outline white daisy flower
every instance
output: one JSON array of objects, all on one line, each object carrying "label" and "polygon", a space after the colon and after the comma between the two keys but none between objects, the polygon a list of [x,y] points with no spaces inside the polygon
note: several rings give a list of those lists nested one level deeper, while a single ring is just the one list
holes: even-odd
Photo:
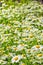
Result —
[{"label": "white daisy flower", "polygon": [[27,45],[23,44],[19,44],[21,45],[18,45],[17,49],[19,50],[23,50]]},{"label": "white daisy flower", "polygon": [[43,46],[41,45],[36,45],[32,47],[31,50],[32,53],[39,50],[41,51],[43,48]]},{"label": "white daisy flower", "polygon": [[43,46],[41,45],[36,45],[31,48],[36,50],[41,48]]},{"label": "white daisy flower", "polygon": [[37,58],[39,59],[43,59],[43,54],[37,54]]},{"label": "white daisy flower", "polygon": [[18,56],[14,56],[11,61],[12,61],[12,63],[16,62],[16,63],[20,61],[22,58],[22,56],[20,55],[16,55]]}]

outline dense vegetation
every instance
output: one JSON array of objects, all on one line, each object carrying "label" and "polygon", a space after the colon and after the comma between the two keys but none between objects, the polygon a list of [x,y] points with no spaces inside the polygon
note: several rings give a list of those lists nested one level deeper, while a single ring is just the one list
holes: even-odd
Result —
[{"label": "dense vegetation", "polygon": [[21,0],[21,1],[19,4],[18,1],[13,2],[12,0],[2,0],[0,3],[0,65],[32,65],[30,64],[35,65],[43,65],[43,4],[40,3],[36,1],[32,1],[30,0],[31,1],[26,0],[28,1],[25,0]]}]

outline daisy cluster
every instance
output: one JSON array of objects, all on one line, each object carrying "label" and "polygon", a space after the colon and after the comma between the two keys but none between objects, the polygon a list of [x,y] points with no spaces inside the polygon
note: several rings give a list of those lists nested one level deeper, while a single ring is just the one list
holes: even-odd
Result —
[{"label": "daisy cluster", "polygon": [[0,1],[2,2],[2,6],[0,6],[0,65],[32,65],[30,64],[35,65],[40,65],[38,64],[43,65],[43,5],[40,5],[42,4],[35,2],[37,1],[33,1],[28,4],[23,4],[19,3],[18,6],[10,5],[10,6],[5,4],[5,2],[4,1]]}]

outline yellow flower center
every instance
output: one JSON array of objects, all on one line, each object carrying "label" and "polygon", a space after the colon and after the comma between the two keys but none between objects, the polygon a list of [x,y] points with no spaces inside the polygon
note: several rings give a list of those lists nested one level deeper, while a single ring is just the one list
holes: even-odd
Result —
[{"label": "yellow flower center", "polygon": [[29,26],[28,30],[32,29],[30,28]]},{"label": "yellow flower center", "polygon": [[36,45],[36,48],[40,48],[40,45]]},{"label": "yellow flower center", "polygon": [[32,33],[28,36],[31,38],[34,36]]},{"label": "yellow flower center", "polygon": [[22,54],[22,57],[25,57],[25,54]]},{"label": "yellow flower center", "polygon": [[15,62],[17,59],[18,61],[18,56],[14,57]]},{"label": "yellow flower center", "polygon": [[22,63],[22,65],[25,65],[25,63]]},{"label": "yellow flower center", "polygon": [[24,44],[19,44],[22,46],[24,46]]},{"label": "yellow flower center", "polygon": [[30,52],[30,49],[28,49],[28,52]]},{"label": "yellow flower center", "polygon": [[7,49],[11,48],[9,47],[11,46],[7,46]]},{"label": "yellow flower center", "polygon": [[43,55],[41,54],[36,55],[39,57],[40,57]]},{"label": "yellow flower center", "polygon": [[14,50],[17,50],[17,48],[14,48]]},{"label": "yellow flower center", "polygon": [[24,41],[28,40],[28,38],[23,38]]}]

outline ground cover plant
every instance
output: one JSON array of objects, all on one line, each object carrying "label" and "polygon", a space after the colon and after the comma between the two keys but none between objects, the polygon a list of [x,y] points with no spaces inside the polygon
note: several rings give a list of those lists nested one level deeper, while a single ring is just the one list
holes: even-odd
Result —
[{"label": "ground cover plant", "polygon": [[0,65],[32,65],[30,64],[35,65],[43,65],[43,4],[38,3],[37,1],[33,1],[29,3],[19,3],[16,1],[15,3],[11,3],[11,4],[4,2],[6,1],[1,1],[0,6]]}]

